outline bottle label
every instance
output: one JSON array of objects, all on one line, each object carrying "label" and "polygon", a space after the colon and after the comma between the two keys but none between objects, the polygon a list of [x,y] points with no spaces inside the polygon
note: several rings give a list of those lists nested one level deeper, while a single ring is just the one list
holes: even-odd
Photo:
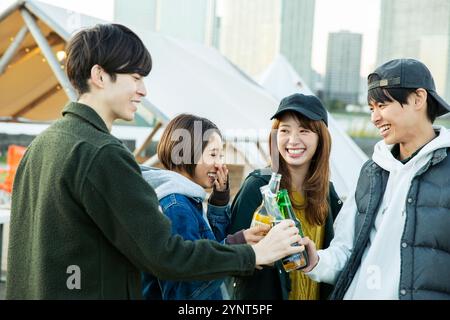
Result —
[{"label": "bottle label", "polygon": [[[296,270],[301,269],[306,267],[308,263],[308,259],[306,251],[302,251],[302,252],[288,256],[288,257],[282,259],[282,263],[284,268],[286,272],[290,272]],[[297,246],[299,245],[297,244],[293,244]]]},{"label": "bottle label", "polygon": [[259,212],[255,212],[251,223],[250,227],[253,227],[259,225],[267,225],[272,226],[273,217],[265,215],[261,215]]}]

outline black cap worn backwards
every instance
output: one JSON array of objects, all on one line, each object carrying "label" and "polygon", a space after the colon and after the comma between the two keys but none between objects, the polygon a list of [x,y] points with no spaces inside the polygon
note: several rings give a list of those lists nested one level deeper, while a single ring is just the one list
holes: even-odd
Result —
[{"label": "black cap worn backwards", "polygon": [[369,90],[376,88],[409,88],[414,89],[423,88],[435,99],[438,105],[438,112],[437,117],[449,112],[450,112],[450,105],[442,98],[437,94],[434,81],[430,71],[422,62],[414,59],[397,59],[386,62],[369,75],[375,74],[379,76],[380,80],[373,81],[367,84]]},{"label": "black cap worn backwards", "polygon": [[271,120],[278,117],[283,113],[287,111],[292,111],[297,112],[310,119],[315,121],[322,120],[328,127],[328,119],[327,112],[321,101],[316,97],[312,95],[305,95],[297,93],[284,98],[283,98],[276,113],[271,117]]}]

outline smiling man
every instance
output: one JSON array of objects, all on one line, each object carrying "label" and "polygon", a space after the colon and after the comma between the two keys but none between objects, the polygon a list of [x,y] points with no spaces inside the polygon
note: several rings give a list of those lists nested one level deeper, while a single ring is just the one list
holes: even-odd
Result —
[{"label": "smiling man", "polygon": [[398,59],[387,62],[375,70],[368,78],[368,100],[372,114],[371,120],[378,129],[383,140],[376,144],[373,156],[362,168],[355,193],[345,203],[335,223],[335,237],[328,249],[316,251],[314,243],[308,239],[304,241],[308,249],[311,263],[304,271],[314,280],[336,284],[331,299],[450,299],[450,274],[448,270],[450,261],[450,131],[443,127],[432,125],[436,117],[448,113],[450,106],[437,94],[431,73],[423,63],[412,59]]},{"label": "smiling man", "polygon": [[132,120],[137,109],[136,105],[147,93],[142,79],[149,74],[152,66],[151,56],[140,39],[130,30],[122,25],[106,24],[83,30],[76,34],[68,45],[67,72],[70,81],[80,95],[78,101],[69,103],[63,111],[63,118],[55,122],[32,142],[18,168],[13,189],[8,260],[7,299],[128,299],[141,298],[141,271],[145,271],[163,279],[186,280],[216,279],[229,275],[244,275],[252,273],[256,265],[270,263],[299,250],[289,244],[300,240],[292,221],[273,228],[263,240],[251,246],[245,244],[225,246],[209,240],[185,241],[180,236],[171,236],[171,223],[158,209],[158,200],[154,191],[142,177],[140,169],[133,156],[120,140],[110,134],[113,121],[117,119]]}]

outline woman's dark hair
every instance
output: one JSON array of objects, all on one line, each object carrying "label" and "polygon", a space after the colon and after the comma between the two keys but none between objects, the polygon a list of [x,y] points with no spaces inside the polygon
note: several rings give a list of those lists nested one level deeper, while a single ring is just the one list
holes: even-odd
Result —
[{"label": "woman's dark hair", "polygon": [[158,145],[157,150],[158,157],[165,169],[176,171],[184,171],[192,177],[193,177],[198,162],[208,143],[208,140],[212,133],[216,133],[222,138],[221,132],[215,124],[208,119],[189,114],[181,114],[170,121],[163,133]]},{"label": "woman's dark hair", "polygon": [[[417,89],[413,88],[384,88],[378,87],[369,90],[367,98],[369,106],[372,103],[381,103],[397,101],[402,105],[407,103],[407,99],[410,94],[414,93]],[[436,118],[438,109],[437,104],[434,98],[429,94],[427,94],[427,116],[429,120],[433,123]],[[374,82],[382,79],[376,74],[371,74],[368,79],[368,83]]]},{"label": "woman's dark hair", "polygon": [[75,35],[68,43],[67,51],[66,72],[71,83],[80,95],[89,91],[89,86],[87,81],[90,77],[92,67],[97,64],[103,68],[111,77],[112,81],[116,81],[116,74],[125,74],[136,73],[142,76],[146,76],[150,73],[152,66],[152,60],[150,54],[141,40],[135,33],[123,25],[117,24],[99,24],[94,27],[82,30]]}]

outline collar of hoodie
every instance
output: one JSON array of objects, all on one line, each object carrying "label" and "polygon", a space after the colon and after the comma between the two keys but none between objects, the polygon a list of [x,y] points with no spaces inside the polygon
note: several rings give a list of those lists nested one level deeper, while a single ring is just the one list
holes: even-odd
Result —
[{"label": "collar of hoodie", "polygon": [[159,200],[170,194],[179,194],[202,201],[206,198],[206,192],[202,187],[184,176],[173,171],[155,168],[141,165],[140,167],[144,179],[152,186],[156,193]]},{"label": "collar of hoodie", "polygon": [[446,156],[446,151],[444,150],[435,153],[436,150],[450,147],[450,130],[440,126],[434,126],[435,131],[438,133],[437,137],[424,146],[411,160],[404,164],[393,156],[391,151],[394,145],[386,145],[383,139],[377,143],[374,148],[374,152],[372,158],[375,163],[385,170],[391,172],[396,171],[409,170],[412,168],[419,168],[425,165],[433,156],[433,161],[439,160],[440,161],[445,158],[444,153]]}]

